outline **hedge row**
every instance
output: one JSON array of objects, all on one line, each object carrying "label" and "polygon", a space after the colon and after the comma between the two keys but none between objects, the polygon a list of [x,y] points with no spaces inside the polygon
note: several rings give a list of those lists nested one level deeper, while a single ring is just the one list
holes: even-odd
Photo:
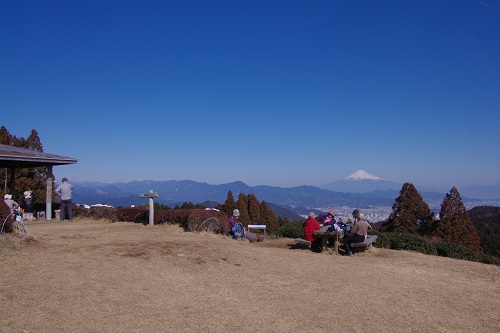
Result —
[{"label": "hedge row", "polygon": [[441,243],[430,243],[422,237],[418,235],[405,233],[383,233],[373,230],[368,233],[370,234],[379,236],[374,244],[375,247],[392,249],[397,250],[407,250],[432,255],[437,255],[451,258],[478,262],[490,264],[500,265],[500,258],[488,255],[475,253],[466,247],[453,243],[439,242]]}]

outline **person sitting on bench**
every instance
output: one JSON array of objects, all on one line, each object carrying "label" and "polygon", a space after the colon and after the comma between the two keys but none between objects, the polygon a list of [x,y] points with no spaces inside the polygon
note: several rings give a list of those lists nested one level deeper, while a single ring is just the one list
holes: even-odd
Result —
[{"label": "person sitting on bench", "polygon": [[351,256],[354,254],[349,246],[353,243],[363,243],[371,226],[365,221],[363,213],[359,213],[357,222],[355,223],[350,232],[349,236],[344,238],[344,245],[346,253],[345,256]]},{"label": "person sitting on bench", "polygon": [[313,212],[309,212],[308,219],[304,222],[303,226],[304,236],[304,240],[312,242],[311,243],[311,249],[312,251],[321,252],[322,248],[322,243],[321,239],[317,237],[313,234],[315,230],[320,230],[321,228],[317,220],[316,221],[316,216]]},{"label": "person sitting on bench", "polygon": [[228,221],[231,232],[230,231],[230,236],[237,239],[241,238],[245,238],[246,239],[250,242],[259,242],[263,241],[265,237],[264,235],[258,236],[253,233],[249,231],[245,231],[241,226],[241,230],[242,235],[234,235],[233,227],[237,224],[240,223],[240,226],[241,222],[239,222],[240,213],[238,209],[234,209],[232,214],[229,218]]}]

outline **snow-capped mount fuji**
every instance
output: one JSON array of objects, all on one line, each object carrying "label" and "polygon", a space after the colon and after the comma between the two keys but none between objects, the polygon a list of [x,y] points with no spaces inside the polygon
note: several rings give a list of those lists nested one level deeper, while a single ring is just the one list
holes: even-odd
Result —
[{"label": "snow-capped mount fuji", "polygon": [[371,180],[375,181],[380,180],[384,180],[384,179],[373,175],[363,170],[359,170],[344,179],[346,180],[359,181],[367,180]]},{"label": "snow-capped mount fuji", "polygon": [[340,180],[332,182],[317,187],[337,192],[356,193],[364,193],[376,191],[393,190],[399,191],[402,187],[402,184],[392,182],[371,174],[363,170],[358,170],[349,176]]}]

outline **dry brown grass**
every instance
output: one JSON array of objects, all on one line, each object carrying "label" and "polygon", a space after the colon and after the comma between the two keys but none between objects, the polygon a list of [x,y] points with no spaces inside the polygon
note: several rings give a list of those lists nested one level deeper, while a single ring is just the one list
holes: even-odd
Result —
[{"label": "dry brown grass", "polygon": [[281,239],[252,244],[209,233],[187,233],[173,225],[145,226],[141,224],[78,220],[74,222],[34,224],[29,226],[31,237],[24,239],[2,235],[0,239],[0,302],[2,310],[0,331],[38,333],[51,332],[338,332],[500,332],[500,267],[496,266],[412,253],[372,248],[368,252],[349,257],[315,253],[305,250],[290,249],[291,240]]}]

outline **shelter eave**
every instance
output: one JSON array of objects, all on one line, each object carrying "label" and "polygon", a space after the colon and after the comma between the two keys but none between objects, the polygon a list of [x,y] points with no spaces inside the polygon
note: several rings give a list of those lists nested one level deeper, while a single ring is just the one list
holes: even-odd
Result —
[{"label": "shelter eave", "polygon": [[39,160],[35,161],[19,160],[14,159],[4,160],[0,159],[0,168],[28,168],[37,167],[63,165],[72,164],[76,164],[78,160],[64,160],[66,161],[58,160]]},{"label": "shelter eave", "polygon": [[26,168],[46,166],[64,165],[77,163],[78,160],[73,158],[51,154],[12,146],[0,145],[0,168]]}]

